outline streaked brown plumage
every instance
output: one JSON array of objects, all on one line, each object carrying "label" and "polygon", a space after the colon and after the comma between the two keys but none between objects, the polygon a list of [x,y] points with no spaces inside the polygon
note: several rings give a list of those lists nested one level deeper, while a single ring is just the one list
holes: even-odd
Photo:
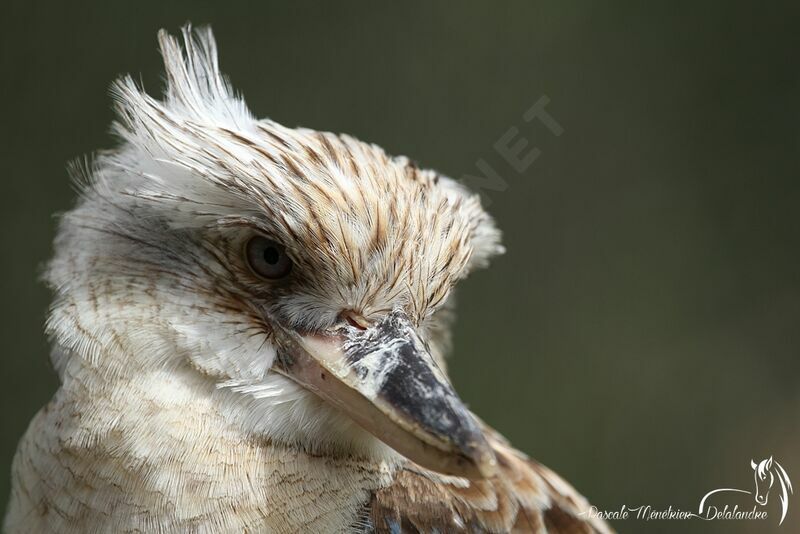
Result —
[{"label": "streaked brown plumage", "polygon": [[487,532],[576,533],[611,532],[606,524],[585,514],[589,506],[586,500],[552,471],[512,448],[502,437],[487,429],[491,433],[490,442],[496,452],[499,466],[499,475],[486,480],[474,481],[443,476],[409,462],[398,472],[392,484],[375,492],[369,504],[369,520],[377,533],[405,532]]}]

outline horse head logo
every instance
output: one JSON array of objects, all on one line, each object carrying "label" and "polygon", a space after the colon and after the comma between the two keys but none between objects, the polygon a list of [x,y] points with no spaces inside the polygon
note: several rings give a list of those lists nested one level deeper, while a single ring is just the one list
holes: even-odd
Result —
[{"label": "horse head logo", "polygon": [[754,471],[755,487],[755,502],[760,505],[766,505],[768,501],[769,493],[776,481],[778,482],[780,491],[779,498],[782,510],[781,523],[785,517],[788,510],[788,500],[789,494],[793,493],[792,484],[786,472],[781,465],[771,457],[757,462],[751,459],[751,467]]},{"label": "horse head logo", "polygon": [[730,488],[718,488],[707,493],[700,501],[699,512],[701,516],[707,508],[707,502],[712,495],[723,493],[729,493],[750,494],[754,495],[755,501],[758,505],[763,506],[767,505],[770,492],[775,486],[779,492],[778,498],[781,506],[781,515],[779,525],[783,523],[788,511],[788,503],[789,495],[793,493],[792,484],[786,472],[779,462],[770,457],[758,462],[751,459],[751,467],[754,473],[755,487],[754,492],[742,489]]},{"label": "horse head logo", "polygon": [[757,463],[751,459],[751,467],[754,471],[754,475],[756,487],[755,494],[755,499],[758,504],[763,505],[767,504],[769,492],[773,485],[775,478],[772,472],[773,464],[773,459],[771,457]]}]

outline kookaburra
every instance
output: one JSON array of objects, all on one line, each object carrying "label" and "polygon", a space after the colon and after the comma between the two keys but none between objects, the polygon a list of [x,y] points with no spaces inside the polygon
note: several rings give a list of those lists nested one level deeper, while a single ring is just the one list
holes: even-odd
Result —
[{"label": "kookaburra", "polygon": [[12,470],[12,494],[3,528],[8,532],[511,532],[607,532],[608,526],[591,516],[586,500],[556,474],[516,450],[466,409],[447,378],[444,355],[448,347],[455,284],[502,250],[499,232],[478,199],[457,182],[346,135],[287,128],[269,120],[257,120],[220,72],[212,32],[186,28],[181,41],[161,31],[159,36],[168,85],[162,101],[149,96],[128,76],[113,85],[119,146],[78,169],[81,199],[62,217],[45,279],[55,296],[46,324],[60,386],[50,403],[36,415],[18,447]]}]

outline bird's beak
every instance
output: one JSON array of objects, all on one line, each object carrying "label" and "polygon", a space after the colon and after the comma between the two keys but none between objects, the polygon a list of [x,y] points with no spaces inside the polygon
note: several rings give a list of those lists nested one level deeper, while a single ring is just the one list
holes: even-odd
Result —
[{"label": "bird's beak", "polygon": [[421,466],[446,474],[476,479],[492,476],[496,465],[495,456],[475,419],[457,395],[405,315],[397,310],[380,322],[366,329],[346,328],[331,334],[300,334],[277,325],[275,332],[279,355],[273,368],[316,394],[348,415],[361,426],[398,452]]}]

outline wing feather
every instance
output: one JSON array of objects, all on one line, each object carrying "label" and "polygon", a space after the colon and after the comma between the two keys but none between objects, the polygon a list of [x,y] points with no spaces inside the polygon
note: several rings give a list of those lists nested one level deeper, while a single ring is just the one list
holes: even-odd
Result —
[{"label": "wing feather", "polygon": [[487,437],[497,453],[499,473],[491,479],[476,481],[442,475],[409,463],[399,471],[392,484],[375,492],[367,506],[366,514],[368,530],[378,533],[398,534],[403,533],[432,533],[478,532],[495,533],[603,534],[613,532],[602,520],[579,515],[589,509],[589,503],[564,480],[549,469],[512,448],[504,438],[487,427]]}]

